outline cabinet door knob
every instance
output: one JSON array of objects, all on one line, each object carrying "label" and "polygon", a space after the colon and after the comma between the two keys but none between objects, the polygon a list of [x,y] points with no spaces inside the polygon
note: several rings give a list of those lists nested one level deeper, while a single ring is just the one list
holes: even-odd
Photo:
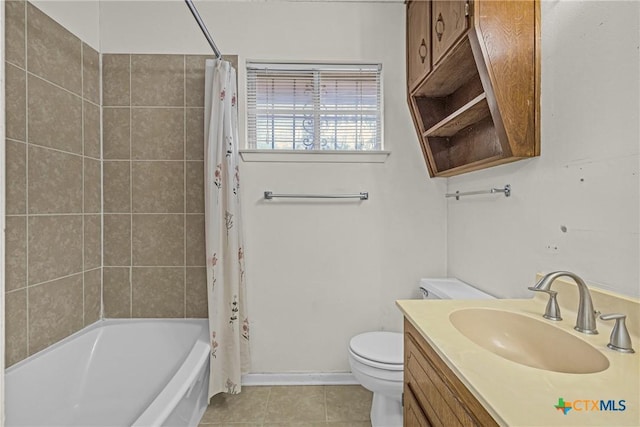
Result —
[{"label": "cabinet door knob", "polygon": [[440,12],[436,22],[435,28],[438,41],[441,41],[443,34],[445,30],[445,25],[444,20]]},{"label": "cabinet door knob", "polygon": [[425,40],[423,37],[421,44],[419,48],[419,54],[421,61],[422,64],[424,64],[427,56],[427,49]]}]

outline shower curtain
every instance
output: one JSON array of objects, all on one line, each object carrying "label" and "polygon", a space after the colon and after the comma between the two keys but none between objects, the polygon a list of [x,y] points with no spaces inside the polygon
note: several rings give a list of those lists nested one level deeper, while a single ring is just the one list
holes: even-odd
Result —
[{"label": "shower curtain", "polygon": [[249,370],[249,325],[246,306],[244,247],[239,196],[237,97],[236,70],[225,60],[207,60],[205,78],[205,218],[207,279],[209,326],[211,344],[209,398],[221,392],[236,394],[240,392],[241,374]]}]

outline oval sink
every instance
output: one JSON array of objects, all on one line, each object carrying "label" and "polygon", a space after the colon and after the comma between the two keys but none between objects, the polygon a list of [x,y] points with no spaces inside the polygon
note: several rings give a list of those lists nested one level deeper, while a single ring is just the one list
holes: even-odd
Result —
[{"label": "oval sink", "polygon": [[529,317],[506,311],[476,308],[457,310],[450,315],[450,320],[454,327],[473,342],[496,355],[517,363],[531,367],[563,373],[595,373],[609,368],[609,361],[602,353],[584,341],[558,328]]}]

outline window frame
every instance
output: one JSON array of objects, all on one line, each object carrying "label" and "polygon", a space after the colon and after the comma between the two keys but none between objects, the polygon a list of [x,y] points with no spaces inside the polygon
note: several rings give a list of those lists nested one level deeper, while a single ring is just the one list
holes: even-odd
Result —
[{"label": "window frame", "polygon": [[[244,161],[292,161],[315,162],[367,162],[380,163],[385,161],[391,152],[385,150],[384,125],[385,120],[384,107],[384,70],[382,62],[367,62],[347,61],[343,62],[305,61],[282,61],[252,60],[246,59],[244,68],[245,102],[244,118],[245,122],[245,148],[239,151]],[[323,149],[316,148],[303,150],[297,149],[283,149],[250,147],[249,110],[249,68],[262,68],[272,70],[295,70],[310,71],[353,70],[359,67],[373,69],[377,69],[377,75],[379,99],[377,114],[379,114],[379,148],[370,150],[357,150]],[[320,110],[314,107],[314,113],[317,114]]]}]

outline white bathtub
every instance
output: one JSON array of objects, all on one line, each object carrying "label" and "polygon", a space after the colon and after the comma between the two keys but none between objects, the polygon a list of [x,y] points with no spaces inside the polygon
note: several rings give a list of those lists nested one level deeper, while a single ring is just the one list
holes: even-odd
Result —
[{"label": "white bathtub", "polygon": [[7,369],[5,378],[6,392],[6,426],[80,426],[84,427],[93,426],[196,426],[207,406],[209,357],[208,325],[205,319],[186,320],[142,319],[138,320],[110,320],[100,321]]}]

